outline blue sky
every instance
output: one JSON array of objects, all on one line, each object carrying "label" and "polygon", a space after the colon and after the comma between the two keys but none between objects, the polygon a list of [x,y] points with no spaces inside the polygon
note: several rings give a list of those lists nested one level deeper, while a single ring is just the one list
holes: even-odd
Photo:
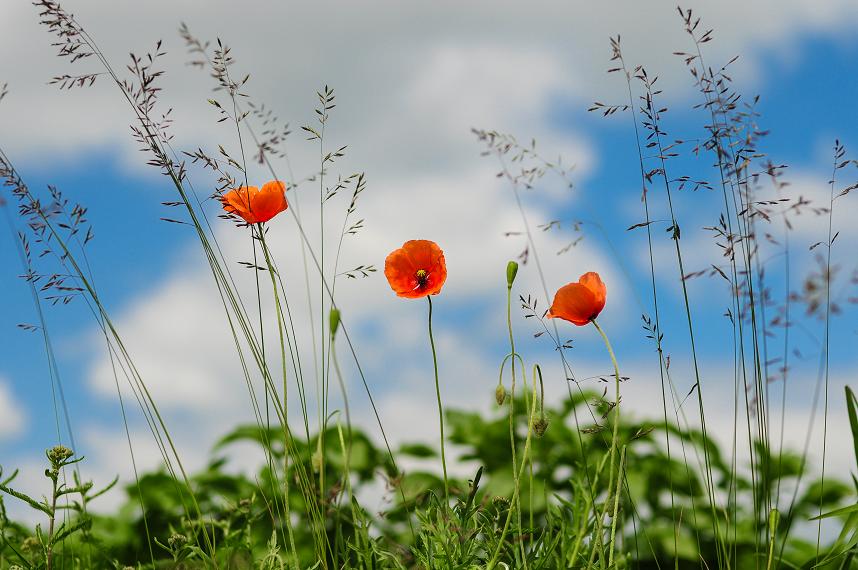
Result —
[{"label": "blue sky", "polygon": [[[234,31],[204,20],[203,32],[225,34],[250,67],[272,67],[259,81],[258,92],[294,126],[310,122],[317,79],[341,86],[333,138],[351,146],[343,171],[366,168],[371,183],[366,205],[368,232],[346,255],[345,265],[382,264],[386,252],[412,237],[430,237],[444,246],[451,268],[448,287],[435,305],[449,407],[489,408],[498,364],[505,353],[503,262],[519,253],[522,243],[501,233],[522,229],[507,188],[493,177],[496,167],[467,132],[471,126],[509,130],[523,141],[535,136],[547,157],[561,152],[578,165],[570,192],[548,176],[538,189],[524,193],[532,224],[558,219],[596,218],[610,241],[586,226],[584,244],[560,258],[553,253],[572,238],[567,234],[537,236],[552,290],[593,268],[612,280],[603,322],[617,347],[634,415],[652,417],[651,381],[658,378],[651,346],[641,331],[639,298],[648,306],[648,268],[642,261],[645,233],[624,229],[642,219],[636,151],[628,115],[604,119],[585,110],[593,100],[624,103],[623,78],[600,73],[610,65],[607,36],[623,30],[627,61],[645,61],[650,72],[665,76],[666,128],[675,138],[701,137],[703,121],[689,77],[678,58],[621,20],[613,30],[607,22],[579,41],[561,36],[559,25],[542,35],[528,29],[510,47],[486,31],[467,28],[481,18],[477,9],[458,26],[434,37],[432,20],[421,33],[419,15],[401,15],[413,38],[389,32],[384,41],[419,44],[417,65],[385,71],[385,60],[352,55],[380,86],[397,85],[390,100],[375,104],[360,74],[322,49],[312,67],[294,50],[289,64],[297,70],[280,89],[278,60],[265,58],[265,44],[243,32],[251,24],[239,21]],[[10,96],[0,104],[0,143],[34,190],[54,183],[72,200],[87,206],[96,237],[87,249],[102,298],[165,404],[167,418],[182,432],[181,443],[199,464],[212,441],[250,413],[229,405],[241,380],[221,365],[223,337],[209,337],[224,321],[216,305],[206,304],[212,293],[195,239],[186,228],[158,220],[172,213],[159,204],[172,198],[167,180],[142,166],[142,155],[133,149],[123,113],[108,85],[97,86],[93,96],[56,94],[43,83],[65,65],[49,58],[47,35],[33,28],[32,13],[14,12],[35,52],[29,68],[0,59],[10,76]],[[797,193],[825,200],[834,137],[855,149],[858,42],[845,34],[837,17],[802,23],[800,13],[771,38],[735,24],[713,48],[712,59],[722,61],[740,52],[735,75],[744,95],[760,94],[761,126],[772,131],[761,147],[777,162],[791,165],[785,176]],[[343,308],[360,334],[357,344],[386,421],[404,439],[434,437],[422,400],[430,386],[423,304],[397,301],[378,272],[367,280],[343,285]],[[8,230],[0,238],[0,331],[0,412],[7,411],[7,422],[0,421],[0,465],[37,463],[40,451],[56,442],[46,361],[40,334],[19,330],[16,324],[35,322],[34,310]],[[126,471],[111,455],[123,452],[117,403],[104,379],[105,356],[91,316],[81,302],[65,307],[48,307],[46,312],[76,432],[98,475]],[[179,117],[177,140],[182,149],[234,140],[215,123],[203,100],[209,95],[205,76],[181,67],[182,48],[171,34],[178,20],[148,15],[127,41],[165,36],[175,56],[168,71]],[[706,384],[717,411],[732,399],[724,348],[726,292],[717,280],[690,283]],[[675,267],[662,226],[654,225],[668,349],[674,355],[677,384],[689,388],[687,341]],[[702,228],[717,221],[718,194],[703,190],[676,196],[689,269],[707,268],[713,250]],[[855,305],[836,320],[832,337],[832,421],[843,421],[842,384],[855,370]],[[796,427],[787,440],[801,442],[816,370],[813,341],[803,340],[805,360],[796,363],[788,408]],[[576,341],[571,356],[582,376],[607,373],[609,365],[595,331],[561,325],[563,336]],[[844,232],[836,258],[846,276],[856,268],[848,254],[858,236],[850,224],[857,196],[848,196],[834,218]],[[813,260],[800,240],[824,239],[824,224],[805,218],[796,246],[795,287]],[[517,312],[515,325],[529,360],[547,362],[554,358],[544,339],[530,339],[534,326]],[[285,216],[277,220],[283,267],[295,267],[295,237]],[[676,172],[714,179],[711,155],[676,162]],[[216,230],[236,262],[247,253],[247,238],[228,226]],[[313,171],[312,150],[293,134],[298,175]],[[531,265],[522,269],[516,293],[542,295]],[[213,394],[194,399],[178,388],[183,377],[180,370]],[[117,62],[128,49],[120,36],[102,25]],[[497,11],[487,20],[499,30],[516,26]],[[79,10],[98,24],[108,17],[82,2]],[[370,426],[366,405],[353,376],[349,383]],[[678,19],[657,14],[651,24],[680,27]],[[821,323],[805,318],[807,329],[821,339]],[[131,422],[141,446],[147,446],[139,419]],[[846,456],[835,461],[841,475],[852,465]],[[565,389],[556,376],[550,392],[560,398]],[[211,181],[198,173],[195,182],[203,189]],[[179,337],[183,346],[160,344]],[[33,129],[20,118],[30,112]],[[843,21],[853,14],[845,3]]]}]

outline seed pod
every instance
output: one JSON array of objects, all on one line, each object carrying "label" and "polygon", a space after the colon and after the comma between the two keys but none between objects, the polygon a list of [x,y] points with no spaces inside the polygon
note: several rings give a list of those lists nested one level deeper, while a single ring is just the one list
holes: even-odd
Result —
[{"label": "seed pod", "polygon": [[534,422],[533,428],[535,433],[537,437],[542,437],[547,429],[549,423],[547,418],[541,417]]},{"label": "seed pod", "polygon": [[495,398],[498,406],[502,406],[505,400],[506,396],[506,392],[505,388],[502,384],[498,384],[495,394]]}]

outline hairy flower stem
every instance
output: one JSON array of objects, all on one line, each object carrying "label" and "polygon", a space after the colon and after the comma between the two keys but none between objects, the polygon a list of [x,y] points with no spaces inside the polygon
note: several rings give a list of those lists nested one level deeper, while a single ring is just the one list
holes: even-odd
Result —
[{"label": "hairy flower stem", "polygon": [[[271,257],[264,235],[264,229],[261,224],[257,229],[271,282],[276,308],[276,313],[281,356],[283,397],[282,404],[284,423],[283,427],[285,432],[289,431],[288,422],[287,369],[284,336],[284,326],[276,276]],[[289,460],[288,453],[284,453],[284,505],[286,526],[291,549],[297,564],[297,552],[291,520],[289,500]]]},{"label": "hairy flower stem", "polygon": [[618,517],[620,493],[620,487],[622,482],[624,466],[626,454],[626,445],[623,445],[620,456],[617,480],[614,496],[614,503],[611,528],[609,548],[609,552],[608,569],[613,565],[614,555],[614,547],[616,535],[617,521]]},{"label": "hairy flower stem", "polygon": [[53,540],[55,525],[56,511],[56,507],[58,491],[58,473],[52,471],[48,473],[52,482],[52,495],[49,519],[48,542],[46,549],[46,569],[51,570],[53,566]]},{"label": "hairy flower stem", "polygon": [[[534,365],[534,373],[531,404],[528,413],[528,429],[520,467],[514,466],[517,470],[515,476],[517,480],[521,479],[531,446],[537,398],[536,393],[537,374],[541,375],[540,369],[538,365]],[[518,488],[516,487],[513,497],[498,544],[492,557],[486,567],[487,570],[491,570],[496,566],[504,540],[509,528],[513,507],[516,503],[518,499]],[[526,560],[524,563],[526,568]]]},{"label": "hairy flower stem", "polygon": [[441,455],[444,483],[445,504],[448,509],[449,506],[449,487],[446,462],[444,426],[443,408],[440,390],[437,357],[433,333],[432,322],[433,307],[432,303],[431,296],[427,296],[429,308],[428,319],[428,330],[433,359],[434,373],[437,402],[438,406],[440,433]]},{"label": "hairy flower stem", "polygon": [[[510,347],[510,352],[513,356],[510,361],[511,375],[511,390],[509,406],[509,429],[514,485],[514,492],[513,501],[510,506],[510,512],[516,511],[519,530],[521,532],[522,524],[522,518],[520,500],[520,478],[518,473],[515,442],[515,419],[514,415],[515,405],[515,395],[516,377],[515,358],[516,352],[511,320],[511,295],[512,283],[508,283],[507,292],[507,319]],[[520,544],[523,564],[526,569],[527,567],[524,550],[523,540]]]},{"label": "hairy flower stem", "polygon": [[[618,445],[620,417],[620,375],[617,360],[609,340],[607,336],[594,318],[591,322],[600,334],[604,342],[612,362],[614,369],[616,390],[615,395],[613,426],[609,458],[608,498],[610,497],[613,487],[614,479],[615,459]],[[606,503],[602,514],[597,521],[597,537],[592,550],[590,560],[591,565],[599,542],[601,544],[601,536],[604,516],[608,507],[608,503]],[[611,542],[610,547],[611,552],[609,556],[611,561],[613,557],[613,542]],[[614,492],[619,493],[619,478],[618,484]],[[616,510],[614,513],[616,517]]]}]

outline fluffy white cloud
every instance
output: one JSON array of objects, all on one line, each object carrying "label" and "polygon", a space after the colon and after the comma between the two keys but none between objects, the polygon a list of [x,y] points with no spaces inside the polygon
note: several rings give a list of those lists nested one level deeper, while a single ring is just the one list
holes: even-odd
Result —
[{"label": "fluffy white cloud", "polygon": [[[631,0],[583,6],[579,3],[492,1],[462,3],[450,1],[405,6],[392,1],[358,4],[344,2],[284,3],[212,1],[202,10],[198,2],[160,0],[147,3],[145,9],[120,3],[69,0],[63,4],[90,30],[114,66],[122,70],[127,52],[148,50],[158,38],[166,40],[168,71],[164,94],[176,112],[178,141],[196,146],[215,131],[204,79],[181,65],[189,58],[174,31],[181,20],[206,39],[218,35],[234,48],[241,70],[252,74],[249,92],[295,122],[310,116],[314,90],[327,82],[338,88],[347,140],[369,137],[373,145],[357,145],[367,157],[384,153],[386,169],[422,161],[430,171],[456,157],[439,146],[434,128],[439,122],[455,126],[465,140],[470,125],[522,130],[540,118],[542,99],[553,94],[585,104],[593,98],[617,98],[617,78],[603,73],[609,64],[608,36],[622,35],[630,62],[643,63],[660,76],[668,94],[686,94],[693,88],[680,61],[669,54],[691,48],[672,4],[645,4]],[[0,29],[0,67],[12,90],[2,109],[3,132],[13,154],[50,149],[53,156],[73,155],[93,146],[107,148],[118,143],[131,150],[127,135],[128,112],[110,87],[59,94],[44,82],[57,74],[76,72],[54,57],[49,35],[37,25],[36,9],[25,1],[5,4]],[[822,5],[811,0],[745,2],[730,0],[715,4],[696,1],[685,3],[705,18],[703,26],[715,28],[717,41],[706,45],[713,65],[740,53],[745,58],[735,74],[750,81],[766,76],[755,68],[760,48],[789,52],[804,33],[848,33],[858,16],[858,7],[849,0],[832,0]],[[509,115],[509,106],[533,110],[520,116]],[[93,70],[94,61],[84,61],[76,70]],[[386,153],[398,145],[397,161]],[[27,53],[27,65],[20,65],[21,53]],[[411,105],[430,98],[435,104]]]},{"label": "fluffy white cloud", "polygon": [[22,432],[26,424],[27,417],[21,403],[17,399],[8,381],[4,378],[0,377],[0,439],[6,439],[17,435]]}]

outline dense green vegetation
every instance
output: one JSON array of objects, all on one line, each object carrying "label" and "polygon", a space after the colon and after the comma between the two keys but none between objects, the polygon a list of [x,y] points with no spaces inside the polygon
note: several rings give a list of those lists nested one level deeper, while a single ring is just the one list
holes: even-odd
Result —
[{"label": "dense green vegetation", "polygon": [[[442,477],[434,470],[413,469],[398,479],[386,453],[360,432],[352,432],[349,482],[345,480],[342,447],[330,446],[325,464],[331,485],[323,492],[329,567],[370,568],[484,568],[496,551],[509,567],[555,568],[584,566],[593,546],[593,508],[601,509],[617,497],[608,496],[603,466],[608,444],[603,436],[610,424],[578,438],[571,411],[587,414],[580,397],[561,406],[544,409],[548,427],[531,441],[532,452],[521,485],[521,526],[499,543],[514,487],[511,465],[508,417],[501,408],[491,419],[472,412],[448,411],[449,441],[462,447],[462,460],[476,467],[472,479],[452,481],[453,508],[444,508]],[[283,448],[267,443],[279,441],[276,428],[267,433],[254,426],[241,426],[222,439],[208,467],[191,478],[191,488],[203,514],[201,518],[187,516],[191,497],[189,490],[164,471],[142,474],[138,485],[126,486],[127,501],[116,513],[83,512],[83,496],[92,497],[91,489],[75,484],[63,490],[58,505],[72,509],[56,516],[54,566],[59,568],[144,566],[189,568],[215,563],[228,568],[293,568],[284,522],[272,513],[272,505],[284,499],[267,466],[252,474],[227,473],[223,466],[231,444],[245,440],[266,448],[275,462],[285,462]],[[628,422],[619,430],[625,446],[626,479],[620,494],[616,562],[617,566],[695,568],[718,561],[718,548],[728,550],[736,568],[751,568],[770,564],[757,559],[771,531],[776,537],[789,525],[807,526],[821,504],[832,511],[854,496],[852,485],[827,480],[822,497],[819,480],[805,486],[790,512],[774,514],[754,511],[752,473],[735,474],[711,440],[708,445],[717,487],[724,495],[731,486],[739,489],[737,511],[722,503],[709,505],[698,463],[705,441],[699,431],[678,430],[674,425]],[[38,532],[0,516],[1,537],[0,564],[35,568],[44,567],[49,512]],[[788,489],[801,471],[801,457],[786,453],[780,458],[766,458],[756,473],[757,489],[773,495],[778,482]],[[294,486],[289,498],[299,568],[314,567],[316,550],[300,492]],[[785,567],[809,567],[817,559],[815,541],[793,535],[786,544],[775,543],[776,557]],[[822,549],[823,568],[849,568],[856,537],[854,524],[838,542]],[[527,438],[529,401],[517,400],[514,417],[517,448],[523,449]],[[397,449],[397,456],[437,461],[437,454],[430,445],[412,444]],[[736,517],[734,526],[719,539],[713,534],[712,515]],[[313,442],[298,444],[305,469],[311,470]],[[677,456],[668,457],[663,443],[669,433]],[[211,558],[201,534],[207,532],[216,548]],[[371,482],[385,480],[381,501]],[[344,434],[333,427],[327,436],[336,441]],[[374,512],[370,505],[387,504],[384,512]],[[45,495],[50,495],[52,478],[45,479]],[[854,506],[840,516],[854,520]],[[15,481],[3,485],[8,494]]]}]

